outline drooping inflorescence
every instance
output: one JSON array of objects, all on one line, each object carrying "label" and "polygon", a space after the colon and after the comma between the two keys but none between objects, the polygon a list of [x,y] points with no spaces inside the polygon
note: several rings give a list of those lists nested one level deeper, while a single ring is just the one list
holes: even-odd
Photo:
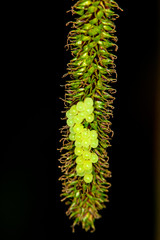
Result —
[{"label": "drooping inflorescence", "polygon": [[108,160],[108,147],[111,146],[110,141],[113,135],[110,118],[113,117],[113,103],[114,99],[113,95],[116,91],[111,86],[117,79],[116,66],[114,62],[116,58],[114,51],[118,49],[116,44],[117,40],[114,21],[118,16],[113,9],[117,8],[120,9],[115,1],[109,0],[103,0],[99,1],[93,0],[79,0],[71,9],[72,14],[76,16],[75,21],[71,22],[73,30],[69,31],[67,46],[71,51],[73,57],[68,64],[68,72],[64,75],[70,78],[66,80],[65,89],[65,97],[64,102],[65,112],[65,124],[61,129],[62,137],[61,141],[63,146],[60,149],[61,156],[59,160],[61,164],[60,166],[62,173],[60,179],[62,182],[62,192],[61,196],[63,201],[69,206],[67,213],[68,217],[73,219],[73,232],[76,225],[81,223],[83,228],[87,231],[90,230],[94,231],[95,227],[94,223],[96,219],[100,218],[99,210],[105,208],[108,201],[108,189],[111,184],[107,181],[111,176]]}]

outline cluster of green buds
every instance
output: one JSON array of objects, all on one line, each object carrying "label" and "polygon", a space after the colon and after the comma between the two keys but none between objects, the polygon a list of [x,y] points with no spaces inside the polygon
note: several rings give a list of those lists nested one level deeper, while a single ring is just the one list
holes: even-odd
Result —
[{"label": "cluster of green buds", "polygon": [[112,176],[109,167],[109,162],[108,149],[111,145],[111,141],[113,134],[111,119],[113,116],[113,104],[115,97],[112,95],[117,92],[111,85],[117,81],[117,75],[115,61],[117,57],[113,52],[118,50],[117,42],[115,21],[118,16],[115,12],[115,8],[120,9],[117,3],[113,0],[78,0],[71,9],[72,15],[76,16],[75,20],[66,24],[72,24],[72,28],[68,35],[66,47],[70,50],[73,57],[67,65],[67,73],[63,76],[68,78],[65,83],[65,89],[64,106],[65,124],[61,129],[62,137],[60,141],[62,145],[60,149],[61,156],[59,160],[62,176],[58,179],[62,181],[62,200],[69,206],[66,213],[69,218],[73,220],[72,229],[74,230],[76,225],[82,224],[82,228],[86,231],[90,230],[95,231],[95,219],[102,217],[98,212],[106,207],[106,202],[109,202],[108,192],[111,185],[108,179]]},{"label": "cluster of green buds", "polygon": [[84,181],[87,183],[91,183],[93,179],[92,171],[93,171],[92,163],[96,163],[98,161],[98,157],[96,153],[92,152],[91,153],[91,148],[96,148],[98,145],[98,135],[96,131],[97,130],[91,130],[83,125],[85,124],[93,122],[94,118],[94,111],[93,102],[92,98],[84,98],[84,102],[80,100],[77,104],[72,106],[71,109],[66,112],[67,119],[67,123],[70,128],[70,131],[69,138],[71,141],[75,141],[75,150],[74,150],[76,157],[77,155],[76,161],[77,165],[76,167],[76,171],[78,176],[84,176]]}]

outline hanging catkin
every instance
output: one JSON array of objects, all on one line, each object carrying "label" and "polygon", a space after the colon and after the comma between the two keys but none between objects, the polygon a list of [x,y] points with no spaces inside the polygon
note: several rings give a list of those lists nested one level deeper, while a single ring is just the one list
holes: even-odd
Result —
[{"label": "hanging catkin", "polygon": [[60,179],[62,182],[62,192],[61,196],[63,201],[68,205],[67,215],[73,220],[72,228],[74,232],[75,226],[81,223],[83,229],[95,231],[95,219],[101,218],[99,211],[106,207],[106,202],[108,202],[108,190],[111,185],[108,180],[111,176],[109,165],[108,149],[111,145],[110,142],[113,136],[113,131],[111,128],[111,119],[113,116],[113,102],[115,98],[113,95],[116,91],[112,86],[117,80],[117,75],[115,62],[116,56],[114,53],[118,48],[116,44],[117,40],[114,20],[119,16],[115,13],[115,8],[120,9],[116,2],[111,0],[103,0],[99,1],[93,0],[80,0],[72,7],[71,12],[75,17],[73,22],[68,22],[72,24],[72,29],[69,33],[66,47],[70,50],[73,57],[68,64],[65,87],[64,109],[61,113],[65,114],[64,118],[65,124],[60,130],[62,135],[60,152],[61,156],[59,160],[62,173]]}]

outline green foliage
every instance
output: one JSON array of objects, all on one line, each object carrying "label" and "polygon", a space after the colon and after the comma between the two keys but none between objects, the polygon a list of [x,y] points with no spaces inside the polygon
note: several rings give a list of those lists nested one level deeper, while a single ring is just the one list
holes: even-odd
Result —
[{"label": "green foliage", "polygon": [[[69,33],[66,47],[70,50],[73,57],[67,65],[67,73],[65,76],[69,75],[70,79],[66,80],[65,89],[65,97],[64,101],[65,109],[64,113],[66,114],[64,119],[68,123],[61,128],[62,137],[61,142],[62,142],[60,163],[60,167],[63,174],[60,178],[62,182],[62,199],[69,207],[67,213],[70,219],[74,219],[72,227],[74,232],[75,226],[81,223],[83,229],[95,231],[95,219],[101,218],[99,211],[106,207],[106,202],[108,202],[108,190],[110,186],[108,180],[111,176],[109,169],[108,147],[111,146],[110,141],[113,135],[111,128],[111,117],[113,117],[113,103],[114,99],[113,95],[116,91],[112,87],[112,83],[116,82],[117,78],[114,50],[116,51],[118,48],[116,44],[117,40],[114,21],[118,16],[115,12],[115,8],[120,9],[115,1],[111,0],[92,1],[86,0],[79,0],[71,9],[72,14],[75,16],[75,20],[72,24],[72,29]],[[91,133],[94,129],[98,136],[98,143],[92,151],[91,164],[87,162],[82,167],[83,160],[76,156],[81,155],[78,151],[76,144],[76,137],[74,134],[75,129],[74,126],[75,122],[80,125],[83,121],[84,128],[87,128]],[[82,114],[74,118],[70,117],[84,109],[83,101],[90,98],[93,100],[94,108],[90,113],[94,116],[89,120]],[[79,109],[74,109],[76,104]],[[86,172],[84,177],[84,168]]]}]

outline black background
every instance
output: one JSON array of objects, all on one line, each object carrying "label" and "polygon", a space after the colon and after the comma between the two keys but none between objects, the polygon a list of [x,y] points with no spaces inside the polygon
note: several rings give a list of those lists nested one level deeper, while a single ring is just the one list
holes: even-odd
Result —
[{"label": "black background", "polygon": [[116,11],[121,16],[116,22],[119,49],[117,53],[118,58],[116,62],[118,75],[118,81],[114,86],[117,90],[112,128],[115,133],[109,153],[110,159],[110,168],[113,173],[111,181],[112,187],[109,194],[110,202],[101,213],[103,217],[96,221],[96,233],[86,233],[77,226],[75,234],[72,234],[70,226],[72,222],[65,215],[66,207],[60,200],[61,184],[58,180],[61,174],[58,168],[59,146],[59,129],[63,123],[60,119],[64,104],[58,99],[64,95],[64,88],[59,87],[65,83],[61,76],[66,73],[66,65],[70,58],[70,53],[65,51],[64,47],[70,27],[64,26],[67,22],[73,19],[71,13],[65,14],[71,7],[73,1],[56,1],[56,3],[34,3],[12,4],[8,3],[2,8],[3,14],[1,24],[2,55],[1,70],[1,134],[0,189],[0,239],[28,239],[32,238],[39,239],[65,238],[76,239],[96,239],[102,235],[104,239],[153,239],[155,230],[155,209],[154,186],[154,152],[153,148],[154,138],[154,119],[156,75],[158,43],[158,1],[154,0],[150,3],[145,1],[117,1],[124,12]]}]

